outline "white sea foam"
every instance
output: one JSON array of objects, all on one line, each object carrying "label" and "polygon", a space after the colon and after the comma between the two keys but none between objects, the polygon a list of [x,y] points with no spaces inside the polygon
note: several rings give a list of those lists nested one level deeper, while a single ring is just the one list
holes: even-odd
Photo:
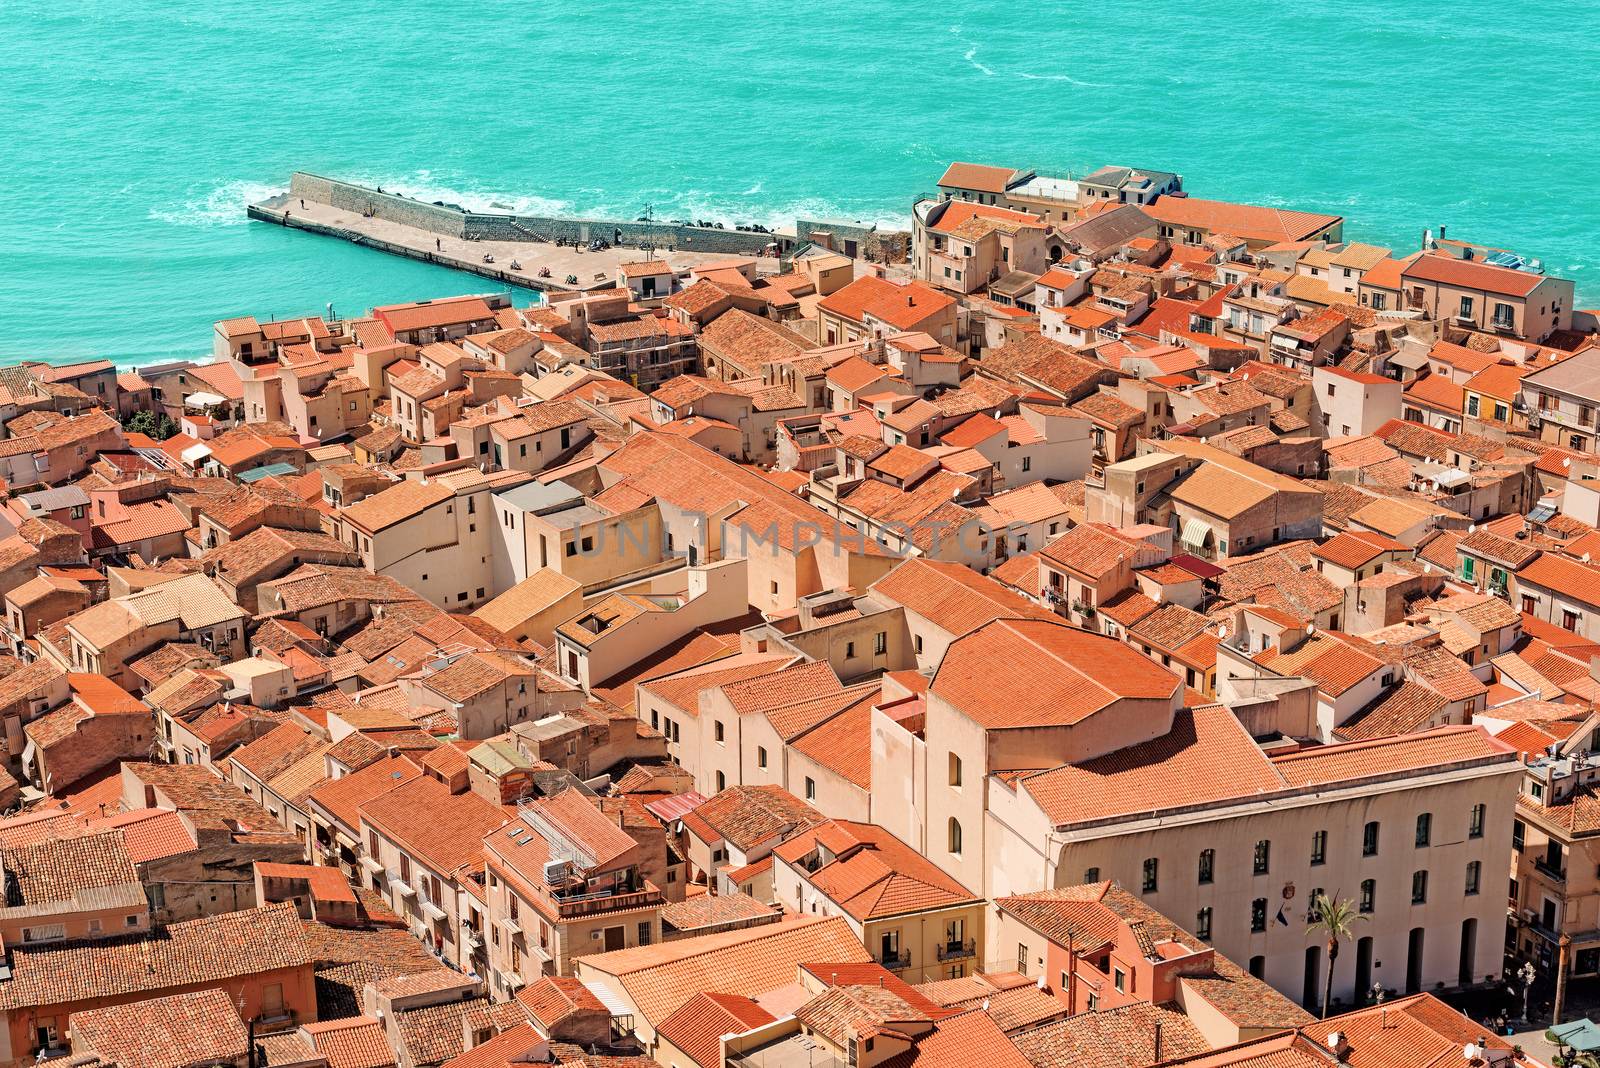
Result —
[{"label": "white sea foam", "polygon": [[977,50],[977,46],[972,46],[963,54],[963,58],[972,66],[987,76],[994,77],[996,72],[992,69],[981,62],[976,60],[975,57]]},{"label": "white sea foam", "polygon": [[350,181],[414,199],[426,203],[441,202],[460,206],[471,211],[539,216],[571,214],[572,202],[563,199],[512,193],[492,189],[472,188],[466,184],[447,184],[434,178],[429,170],[419,170],[411,175],[402,177],[368,175],[352,177]]},{"label": "white sea foam", "polygon": [[1063,82],[1079,87],[1090,88],[1104,87],[1104,83],[1085,81],[1063,73],[1045,74],[1040,74],[1028,72],[1019,72],[1017,76],[1025,80]]},{"label": "white sea foam", "polygon": [[207,228],[222,226],[241,225],[247,222],[246,208],[248,204],[265,199],[282,191],[282,187],[240,179],[227,182],[208,191],[195,193],[176,206],[168,205],[151,207],[148,212],[149,218],[174,225]]}]

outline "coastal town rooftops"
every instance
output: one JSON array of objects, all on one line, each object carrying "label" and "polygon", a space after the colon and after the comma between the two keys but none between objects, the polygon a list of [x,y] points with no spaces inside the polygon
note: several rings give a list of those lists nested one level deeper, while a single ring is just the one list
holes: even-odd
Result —
[{"label": "coastal town rooftops", "polygon": [[920,282],[901,284],[873,276],[862,276],[819,301],[819,308],[847,320],[859,323],[870,317],[888,324],[898,330],[913,330],[931,316],[954,306],[955,299]]},{"label": "coastal town rooftops", "polygon": [[126,1068],[177,1068],[184,1065],[231,1064],[243,1057],[248,1046],[247,1028],[228,992],[223,989],[208,989],[76,1012],[69,1019],[75,1051],[97,1055],[98,1063]]},{"label": "coastal town rooftops", "polygon": [[1400,271],[1402,280],[1415,280],[1512,297],[1526,297],[1545,280],[1544,276],[1445,255],[1424,255],[1418,257]]},{"label": "coastal town rooftops", "polygon": [[952,643],[939,666],[929,691],[986,729],[999,729],[1073,725],[1125,699],[1171,703],[1182,691],[1182,680],[1124,643],[1061,623],[1041,620],[1001,619],[986,624]]},{"label": "coastal town rooftops", "polygon": [[420,480],[406,479],[344,508],[340,514],[345,520],[369,533],[375,533],[415,516],[455,496],[454,488],[438,480]]},{"label": "coastal town rooftops", "polygon": [[776,923],[580,957],[580,977],[623,989],[649,1023],[658,1024],[699,992],[736,993],[754,997],[794,982],[797,964],[814,961],[867,964],[871,958],[843,917],[787,916]]},{"label": "coastal town rooftops", "polygon": [[493,313],[481,296],[462,296],[375,307],[372,310],[373,317],[382,322],[394,333],[458,325],[475,321],[493,319]]},{"label": "coastal town rooftops", "polygon": [[869,587],[872,595],[899,605],[920,616],[952,635],[966,634],[986,623],[1003,618],[1049,618],[1050,614],[1004,587],[962,565],[911,557]]},{"label": "coastal town rooftops", "polygon": [[1019,179],[1024,174],[1014,168],[961,162],[951,162],[937,184],[942,187],[958,188],[997,194],[1004,193],[1010,184]]},{"label": "coastal town rooftops", "polygon": [[312,965],[311,949],[293,902],[284,902],[167,925],[159,934],[144,934],[91,941],[36,945],[20,944],[9,947],[12,975],[8,982],[0,983],[0,1007],[7,1010],[88,1002],[103,1003],[108,999],[183,988]]},{"label": "coastal town rooftops", "polygon": [[1309,240],[1342,223],[1341,216],[1186,197],[1163,197],[1142,210],[1159,221],[1173,226],[1200,229],[1253,241],[1276,242]]},{"label": "coastal town rooftops", "polygon": [[694,996],[659,1024],[659,1034],[686,1054],[696,1065],[713,1067],[723,1063],[721,1037],[728,1034],[739,1034],[775,1022],[775,1017],[749,998],[738,994],[702,993]]},{"label": "coastal town rooftops", "polygon": [[906,845],[887,830],[874,825],[837,820],[789,839],[773,851],[784,861],[795,864],[815,850],[819,839],[825,840],[835,857],[805,877],[847,914],[862,922],[911,913],[938,910],[982,901],[926,857]]}]

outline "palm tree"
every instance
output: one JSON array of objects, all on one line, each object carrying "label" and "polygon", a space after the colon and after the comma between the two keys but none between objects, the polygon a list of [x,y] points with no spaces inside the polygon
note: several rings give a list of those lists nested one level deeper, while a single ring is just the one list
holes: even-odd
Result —
[{"label": "palm tree", "polygon": [[1321,1018],[1325,1019],[1328,1015],[1335,963],[1339,948],[1340,940],[1350,937],[1353,923],[1368,919],[1347,899],[1336,896],[1319,895],[1312,903],[1307,934],[1320,934],[1324,936],[1327,956],[1327,974],[1322,995]]}]

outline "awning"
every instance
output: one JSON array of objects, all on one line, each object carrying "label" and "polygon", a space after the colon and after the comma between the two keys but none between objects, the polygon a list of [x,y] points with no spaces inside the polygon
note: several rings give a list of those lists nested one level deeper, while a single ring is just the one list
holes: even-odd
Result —
[{"label": "awning", "polygon": [[443,921],[446,917],[446,913],[440,908],[431,902],[424,901],[420,903],[420,908],[423,914],[435,922]]},{"label": "awning", "polygon": [[207,407],[225,403],[227,398],[214,393],[201,391],[188,395],[185,399],[185,407]]},{"label": "awning", "polygon": [[1561,1044],[1569,1047],[1580,1053],[1600,1050],[1600,1027],[1590,1020],[1585,1019],[1554,1026],[1550,1029]]},{"label": "awning", "polygon": [[1186,519],[1183,523],[1180,539],[1183,544],[1197,548],[1203,547],[1211,533],[1210,528],[1203,520],[1193,519]]},{"label": "awning", "polygon": [[633,1014],[633,1008],[605,983],[595,980],[583,981],[584,986],[604,1005],[613,1017],[628,1016]]}]

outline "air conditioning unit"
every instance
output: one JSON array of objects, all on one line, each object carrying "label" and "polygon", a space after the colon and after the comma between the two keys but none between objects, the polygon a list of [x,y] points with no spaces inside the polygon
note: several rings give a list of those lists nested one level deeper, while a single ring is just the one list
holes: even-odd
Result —
[{"label": "air conditioning unit", "polygon": [[591,940],[597,941],[601,939],[603,932],[599,929],[590,931],[589,936]]}]

